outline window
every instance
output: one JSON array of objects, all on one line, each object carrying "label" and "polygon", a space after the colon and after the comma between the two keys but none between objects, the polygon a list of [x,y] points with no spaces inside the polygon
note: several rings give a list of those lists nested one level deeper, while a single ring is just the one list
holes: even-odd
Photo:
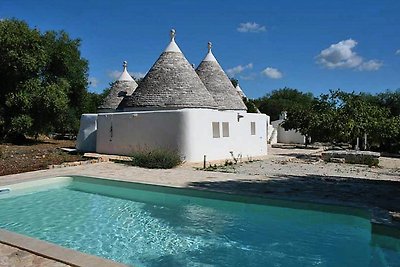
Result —
[{"label": "window", "polygon": [[229,122],[222,122],[222,136],[225,137],[229,137]]},{"label": "window", "polygon": [[219,122],[212,122],[212,126],[213,138],[220,138],[220,131]]},{"label": "window", "polygon": [[251,135],[256,135],[256,126],[255,122],[251,122]]}]

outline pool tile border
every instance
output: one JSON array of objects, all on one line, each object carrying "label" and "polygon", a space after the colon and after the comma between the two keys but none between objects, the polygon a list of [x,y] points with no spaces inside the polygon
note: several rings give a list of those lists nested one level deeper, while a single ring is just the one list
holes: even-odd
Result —
[{"label": "pool tile border", "polygon": [[42,257],[54,260],[71,266],[80,267],[124,267],[128,266],[107,259],[73,250],[51,243],[19,234],[2,229],[0,229],[0,243],[21,249]]}]

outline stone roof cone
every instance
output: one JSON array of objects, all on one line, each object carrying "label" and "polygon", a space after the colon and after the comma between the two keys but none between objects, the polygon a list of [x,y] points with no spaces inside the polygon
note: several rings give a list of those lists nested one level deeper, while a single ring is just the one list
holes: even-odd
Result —
[{"label": "stone roof cone", "polygon": [[105,98],[102,104],[98,108],[98,112],[114,112],[122,100],[126,95],[130,95],[134,92],[138,85],[127,71],[127,61],[123,61],[123,71],[120,76],[112,85],[109,93]]},{"label": "stone roof cone", "polygon": [[226,74],[223,70],[214,56],[211,50],[212,45],[210,41],[208,44],[208,52],[206,56],[197,68],[196,71],[198,75],[202,81],[217,103],[219,110],[247,110],[246,106],[234,87]]},{"label": "stone roof cone", "polygon": [[140,84],[131,97],[126,97],[120,105],[118,109],[129,110],[149,110],[166,109],[189,108],[207,108],[216,109],[217,106],[213,98],[179,48],[175,41],[175,30],[171,30],[171,41],[167,47],[143,79]]}]

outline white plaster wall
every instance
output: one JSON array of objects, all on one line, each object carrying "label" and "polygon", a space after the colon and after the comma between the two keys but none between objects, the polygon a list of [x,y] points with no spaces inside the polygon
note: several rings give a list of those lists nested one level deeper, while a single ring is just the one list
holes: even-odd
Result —
[{"label": "white plaster wall", "polygon": [[[230,111],[220,111],[205,109],[181,109],[183,110],[162,111],[121,112],[117,113],[99,114],[97,122],[97,153],[129,155],[135,150],[162,147],[178,151],[189,162],[203,161],[204,154],[208,160],[231,159],[231,150],[236,158],[240,153],[244,159],[267,154],[267,144],[266,140],[267,134],[267,116],[263,114],[254,114],[239,112],[243,117],[238,120],[238,112]],[[212,128],[212,122],[220,122],[221,138],[213,138]],[[229,137],[222,137],[222,122],[229,122]],[[256,135],[251,135],[251,128],[250,124],[253,120],[256,124]]]},{"label": "white plaster wall", "polygon": [[98,153],[125,155],[130,155],[133,151],[142,150],[150,150],[156,148],[164,148],[180,152],[184,151],[183,142],[184,138],[182,136],[183,132],[182,113],[174,111],[156,111],[148,112],[125,112],[102,114],[98,114],[98,119],[97,142],[96,149]]},{"label": "white plaster wall", "polygon": [[268,137],[267,139],[269,144],[275,144],[279,141],[277,141],[277,137],[278,133],[277,132],[277,128],[273,128],[275,127],[271,124],[269,124],[268,127]]},{"label": "white plaster wall", "polygon": [[282,127],[281,126],[281,122],[282,124],[283,120],[277,120],[270,123],[276,129],[277,133],[277,137],[276,141],[279,143],[296,144],[305,144],[305,136],[304,136],[300,133],[294,130],[291,130],[287,131]]},{"label": "white plaster wall", "polygon": [[274,120],[276,121],[272,121],[271,124],[274,128],[278,128],[279,125],[280,127],[280,124],[284,121],[282,120]]},{"label": "white plaster wall", "polygon": [[285,131],[283,127],[279,127],[278,130],[278,136],[277,140],[279,143],[298,144],[305,144],[305,136],[301,135],[301,133],[297,132],[294,130]]},{"label": "white plaster wall", "polygon": [[80,123],[80,127],[77,138],[76,146],[77,150],[84,152],[95,152],[96,150],[97,124],[97,114],[84,114],[81,116]]},{"label": "white plaster wall", "polygon": [[[266,140],[267,134],[266,130],[267,118],[266,114],[258,114],[241,112],[227,111],[203,110],[198,110],[185,110],[186,129],[187,133],[185,136],[186,148],[188,148],[185,152],[187,161],[202,161],[205,154],[207,160],[232,159],[230,152],[231,150],[236,158],[240,154],[244,159],[256,156],[267,155],[267,144]],[[220,122],[220,138],[213,138],[212,131],[212,122]],[[229,137],[222,137],[222,122],[229,122]],[[251,128],[250,124],[253,120],[256,124],[256,135],[251,135]],[[238,120],[238,112],[243,117]]]}]

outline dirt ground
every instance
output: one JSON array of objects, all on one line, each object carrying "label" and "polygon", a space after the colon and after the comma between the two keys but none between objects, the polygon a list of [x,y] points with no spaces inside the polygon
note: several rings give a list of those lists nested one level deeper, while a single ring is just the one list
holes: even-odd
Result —
[{"label": "dirt ground", "polygon": [[292,175],[304,177],[326,177],[349,178],[357,178],[375,180],[383,180],[400,181],[400,158],[380,157],[379,167],[369,167],[365,165],[341,163],[327,163],[321,160],[321,155],[322,149],[297,149],[269,148],[268,155],[266,158],[251,163],[247,162],[225,166],[220,165],[214,170],[225,172],[250,175],[273,177],[283,177],[287,175]]},{"label": "dirt ground", "polygon": [[0,144],[0,176],[5,175],[31,171],[45,169],[47,169],[49,165],[57,165],[65,162],[80,161],[85,159],[80,155],[72,155],[60,150],[63,147],[75,147],[75,140],[65,140],[43,139],[36,142],[32,141],[25,145]]},{"label": "dirt ground", "polygon": [[343,205],[350,203],[360,206],[375,207],[389,211],[393,219],[400,223],[400,158],[380,157],[379,167],[369,167],[364,165],[341,163],[328,163],[321,160],[322,149],[313,150],[309,149],[294,149],[270,148],[268,156],[261,160],[241,163],[224,166],[224,164],[208,168],[209,171],[232,173],[243,178],[234,180],[224,181],[216,180],[195,182],[190,185],[199,188],[237,193],[250,192],[256,194],[280,198]]}]

